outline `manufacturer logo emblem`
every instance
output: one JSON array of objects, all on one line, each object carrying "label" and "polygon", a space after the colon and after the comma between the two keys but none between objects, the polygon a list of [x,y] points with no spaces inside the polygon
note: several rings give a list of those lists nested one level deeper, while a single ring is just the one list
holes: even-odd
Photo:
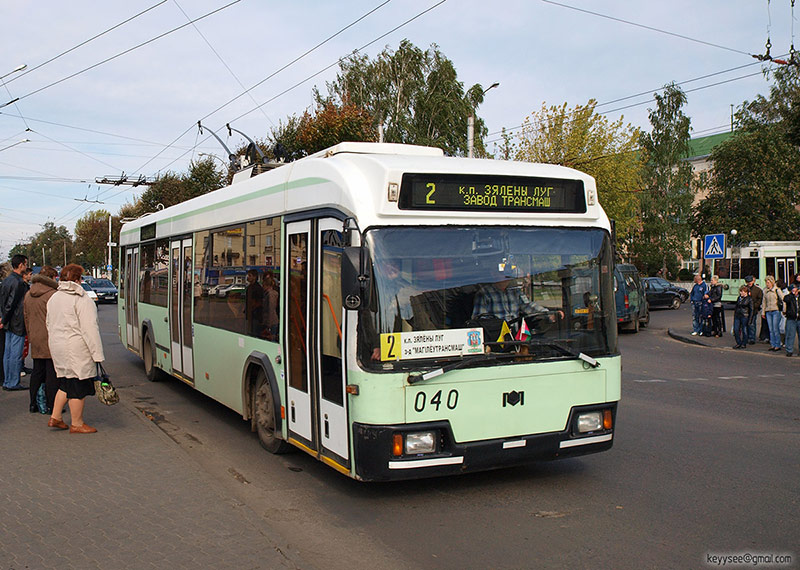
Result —
[{"label": "manufacturer logo emblem", "polygon": [[508,405],[515,406],[519,403],[521,406],[524,405],[524,391],[517,392],[516,390],[511,392],[505,393],[503,395],[503,407],[506,407]]}]

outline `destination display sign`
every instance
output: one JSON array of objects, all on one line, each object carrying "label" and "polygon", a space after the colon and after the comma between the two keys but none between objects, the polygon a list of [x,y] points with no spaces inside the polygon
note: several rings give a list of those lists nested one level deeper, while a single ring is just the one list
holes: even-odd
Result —
[{"label": "destination display sign", "polygon": [[406,360],[482,354],[484,350],[482,328],[439,330],[395,333],[385,333],[380,335],[381,361]]},{"label": "destination display sign", "polygon": [[582,180],[512,176],[443,174],[403,174],[398,204],[400,209],[411,210],[440,210],[548,213],[586,213],[586,203]]}]

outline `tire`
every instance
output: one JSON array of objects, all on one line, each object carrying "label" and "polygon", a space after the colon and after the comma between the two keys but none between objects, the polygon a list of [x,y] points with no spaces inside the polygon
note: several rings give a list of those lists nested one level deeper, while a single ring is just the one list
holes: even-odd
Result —
[{"label": "tire", "polygon": [[680,297],[674,297],[669,308],[676,310],[680,308],[681,304],[681,302]]},{"label": "tire", "polygon": [[144,367],[146,376],[149,381],[154,382],[158,380],[160,375],[160,371],[156,365],[156,354],[149,334],[145,334],[145,335],[142,347],[142,356],[144,363]]},{"label": "tire", "polygon": [[262,447],[273,454],[281,454],[286,452],[291,448],[278,434],[276,428],[275,408],[270,384],[263,370],[259,369],[252,392],[252,411],[255,429]]},{"label": "tire", "polygon": [[649,307],[644,318],[640,320],[640,325],[643,329],[644,328],[648,327],[650,320],[650,316]]}]

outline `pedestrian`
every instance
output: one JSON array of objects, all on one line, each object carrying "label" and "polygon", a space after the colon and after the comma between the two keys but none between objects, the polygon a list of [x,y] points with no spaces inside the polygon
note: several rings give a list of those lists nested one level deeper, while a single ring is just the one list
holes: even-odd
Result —
[{"label": "pedestrian", "polygon": [[25,326],[22,302],[27,289],[22,277],[27,267],[27,257],[20,254],[12,256],[11,263],[12,270],[10,274],[0,285],[0,314],[5,332],[5,347],[3,355],[3,366],[5,374],[3,385],[3,390],[25,390],[29,388],[20,383],[21,359],[24,347],[25,333]]},{"label": "pedestrian", "polygon": [[775,277],[769,274],[765,280],[766,287],[763,293],[763,302],[764,312],[768,325],[770,347],[769,351],[780,351],[781,347],[780,327],[781,311],[783,308],[783,298],[781,293],[777,287]]},{"label": "pedestrian", "polygon": [[711,279],[711,286],[708,294],[709,300],[712,304],[712,334],[716,337],[722,337],[725,329],[724,324],[724,318],[722,302],[723,287],[719,282],[719,276],[713,275]]},{"label": "pedestrian", "polygon": [[739,294],[734,312],[734,334],[737,344],[732,348],[737,349],[746,349],[748,341],[748,328],[753,316],[753,304],[749,289],[746,285],[742,285],[739,290]]},{"label": "pedestrian", "polygon": [[[58,388],[58,383],[48,343],[48,336],[46,323],[47,303],[56,291],[58,287],[56,270],[49,266],[44,266],[38,274],[33,276],[31,289],[26,295],[23,303],[25,323],[30,345],[30,353],[33,360],[33,367],[30,385],[30,412],[51,413]],[[44,382],[47,410],[40,410],[37,401],[37,392]]]},{"label": "pedestrian", "polygon": [[749,291],[753,306],[753,313],[748,330],[748,341],[752,346],[756,341],[756,336],[757,324],[761,317],[761,310],[763,299],[763,292],[759,286],[755,283],[755,277],[751,275],[747,275],[744,279]]},{"label": "pedestrian", "polygon": [[[58,289],[48,302],[46,320],[49,346],[59,385],[48,426],[60,429],[69,429],[71,433],[92,434],[98,430],[83,421],[84,397],[95,394],[94,381],[96,374],[96,363],[103,362],[104,358],[95,303],[81,286],[82,266],[69,264],[62,269]],[[69,404],[71,422],[69,426],[61,419],[65,403]]]},{"label": "pedestrian", "polygon": [[699,273],[694,276],[694,283],[690,295],[690,300],[692,303],[692,336],[696,336],[702,332],[702,313],[703,301],[709,291],[708,285],[703,280]]},{"label": "pedestrian", "polygon": [[[781,279],[776,279],[776,285],[778,292],[779,297],[783,300],[785,296],[789,294],[789,289],[786,283]],[[780,313],[780,320],[779,331],[781,336],[785,336],[785,325],[786,319],[782,309]],[[781,346],[782,348],[784,346],[782,341]]]},{"label": "pedestrian", "polygon": [[713,303],[710,298],[706,298],[702,304],[702,329],[701,336],[709,337],[713,336]]},{"label": "pedestrian", "polygon": [[[3,362],[3,355],[5,347],[5,330],[3,325],[1,311],[0,312],[0,380],[4,380],[5,376]],[[6,279],[11,272],[11,264],[8,262],[3,262],[0,266],[0,283]]]},{"label": "pedestrian", "polygon": [[786,329],[785,342],[786,355],[790,357],[794,354],[795,339],[798,335],[798,327],[800,323],[800,285],[795,281],[789,285],[789,292],[784,298],[784,313],[786,318],[785,331]]}]

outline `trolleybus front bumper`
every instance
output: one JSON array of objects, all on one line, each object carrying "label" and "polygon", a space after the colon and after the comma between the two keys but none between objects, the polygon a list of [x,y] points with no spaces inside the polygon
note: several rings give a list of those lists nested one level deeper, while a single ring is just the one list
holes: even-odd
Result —
[{"label": "trolleybus front bumper", "polygon": [[[613,426],[616,419],[616,401],[599,405],[574,407],[571,411],[567,426],[563,431],[462,443],[456,442],[448,421],[398,425],[373,425],[354,423],[354,449],[357,478],[367,481],[387,481],[442,476],[481,471],[524,464],[537,461],[572,457],[609,450],[613,444],[613,429],[602,429],[587,433],[577,433],[576,418],[580,412],[610,410]],[[438,439],[436,452],[412,455],[393,453],[398,436],[401,440],[404,433],[434,432]]]}]

